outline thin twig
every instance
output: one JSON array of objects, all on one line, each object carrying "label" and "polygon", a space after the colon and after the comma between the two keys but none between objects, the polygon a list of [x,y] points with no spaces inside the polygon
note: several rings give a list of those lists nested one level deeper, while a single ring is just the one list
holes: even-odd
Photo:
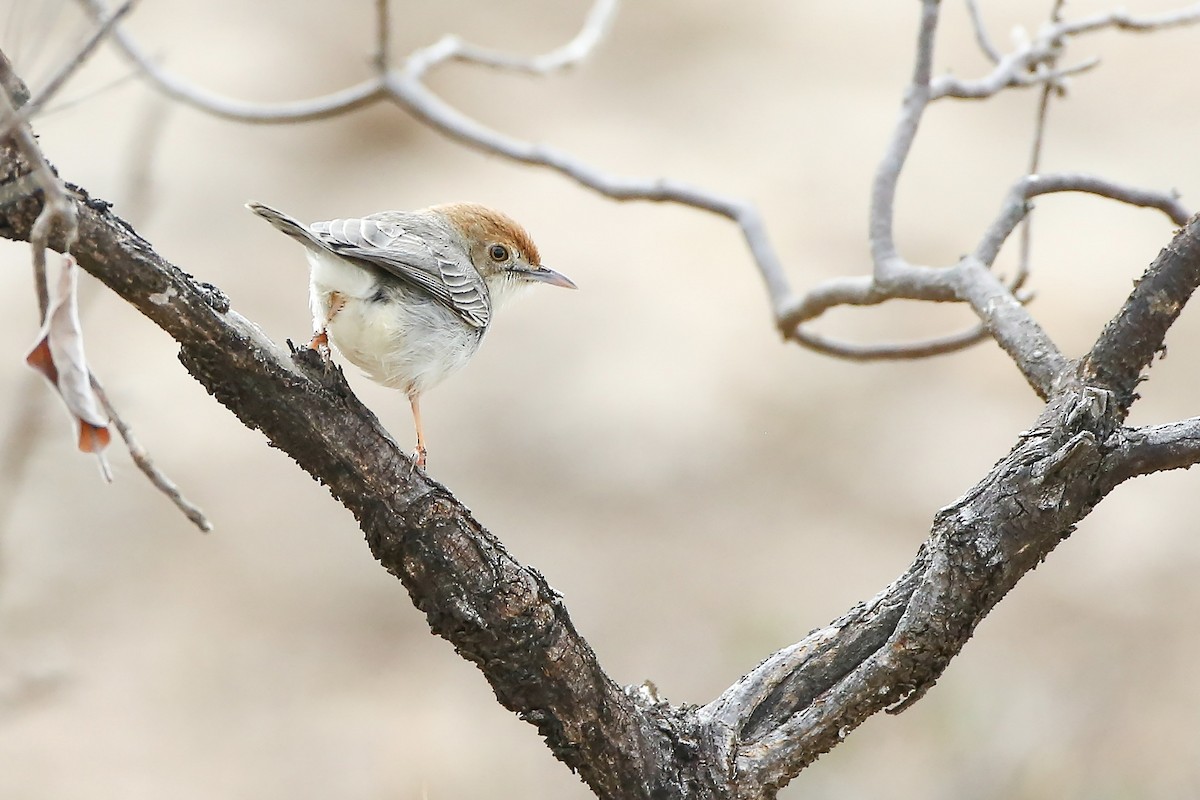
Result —
[{"label": "thin twig", "polygon": [[130,427],[115,409],[99,381],[94,374],[89,375],[93,391],[116,429],[124,441],[133,461],[154,486],[163,494],[194,524],[203,532],[211,532],[213,526],[202,510],[185,498],[177,485],[158,469],[145,449],[135,437]]},{"label": "thin twig", "polygon": [[[419,72],[426,72],[439,64],[451,61],[459,61],[499,69],[536,75],[545,75],[576,66],[588,58],[602,42],[609,31],[619,9],[619,0],[596,0],[575,37],[561,47],[535,57],[523,57],[466,43],[454,36],[447,36],[434,45],[416,52],[409,58],[409,66]],[[414,58],[421,62],[414,65]]]},{"label": "thin twig", "polygon": [[[1053,94],[1062,95],[1065,91],[1065,84],[1060,81],[1047,81],[1042,85],[1037,109],[1035,115],[1033,141],[1031,145],[1027,174],[1033,175],[1039,173],[1050,100]],[[1022,287],[1030,274],[1031,264],[1032,230],[1033,215],[1031,210],[1022,221],[1019,232],[1018,251],[1018,266],[1010,285],[1014,291]],[[1050,16],[1051,22],[1056,23],[1061,21],[1065,0],[1055,0]],[[1048,64],[1051,69],[1055,68],[1056,59]]]},{"label": "thin twig", "polygon": [[1123,10],[1116,10],[1111,12],[1098,14],[1071,22],[1064,22],[1050,29],[1053,34],[1071,36],[1111,28],[1133,32],[1149,32],[1169,28],[1193,24],[1200,21],[1200,2],[1177,10],[1141,16],[1135,16]]},{"label": "thin twig", "polygon": [[[31,165],[30,177],[43,193],[43,204],[30,238],[32,253],[34,281],[39,310],[39,320],[44,322],[49,308],[49,294],[47,282],[45,254],[49,238],[56,226],[61,230],[64,242],[64,252],[68,251],[77,235],[77,219],[75,207],[67,198],[63,184],[43,156],[22,112],[17,109],[9,92],[0,90],[0,124],[26,157]],[[0,62],[0,70],[6,72],[3,83],[8,86],[12,73],[6,58]]]},{"label": "thin twig", "polygon": [[989,75],[977,80],[964,80],[946,75],[940,76],[934,80],[930,101],[946,98],[973,100],[987,99],[1007,88],[1021,88],[1061,82],[1064,78],[1083,73],[1098,66],[1100,62],[1098,58],[1090,58],[1068,67],[1049,69],[1041,65],[1054,56],[1056,48],[1048,47],[1044,49],[1027,51],[1015,56],[1005,56],[998,67]]},{"label": "thin twig", "polygon": [[1063,77],[1083,72],[1099,63],[1095,58],[1063,69],[1046,68],[1054,61],[1067,38],[1109,29],[1137,32],[1148,32],[1200,22],[1200,2],[1177,10],[1154,15],[1135,16],[1123,11],[1113,11],[1071,21],[1061,19],[1061,3],[1056,1],[1051,16],[1051,22],[1041,28],[1036,36],[1009,54],[1000,56],[995,67],[988,75],[976,80],[963,80],[950,76],[940,76],[933,81],[930,100],[951,97],[962,99],[983,99],[1008,88],[1059,83]]},{"label": "thin twig", "polygon": [[[934,269],[910,265],[895,249],[893,226],[896,187],[927,102],[941,96],[985,96],[1013,83],[1055,85],[1064,76],[1094,66],[1094,61],[1057,71],[1052,65],[1067,35],[1108,25],[1120,26],[1120,14],[1074,26],[1060,22],[1048,26],[1033,42],[1003,57],[991,47],[975,2],[967,2],[983,49],[995,56],[996,69],[981,83],[932,78],[933,47],[939,7],[937,0],[924,0],[913,76],[896,129],[876,174],[871,205],[872,277],[824,283],[802,297],[793,292],[781,260],[770,241],[759,210],[752,203],[666,179],[633,179],[608,174],[560,150],[510,137],[484,125],[445,102],[424,84],[429,71],[453,61],[538,75],[572,66],[591,54],[605,36],[619,7],[617,0],[596,0],[575,37],[565,45],[540,56],[520,57],[472,45],[450,35],[410,54],[401,68],[389,70],[378,62],[379,74],[356,86],[315,99],[266,106],[246,103],[203,91],[153,64],[120,27],[114,33],[115,40],[160,89],[183,102],[224,117],[262,123],[290,122],[331,116],[383,98],[391,100],[434,129],[470,147],[527,164],[549,168],[611,199],[677,203],[717,214],[737,223],[765,284],[775,321],[784,337],[812,349],[851,358],[916,357],[959,349],[987,337],[978,327],[946,337],[905,345],[857,345],[831,340],[799,326],[836,304],[872,304],[895,298],[944,301],[961,300],[962,266]],[[1015,325],[1011,331],[999,332],[1001,340],[1020,341],[1036,323],[1022,311],[985,320],[984,329],[999,324]],[[387,45],[388,9],[386,0],[376,0],[377,56]],[[1023,200],[1020,209],[1007,208],[1001,222],[1015,226],[1026,213]],[[1021,302],[1009,291],[1003,307],[1020,309]],[[103,9],[103,0],[84,0],[94,9]],[[1169,16],[1170,24],[1183,24],[1182,13]],[[1165,17],[1140,24],[1168,24]],[[999,222],[989,230],[989,236],[1001,228]]]},{"label": "thin twig", "polygon": [[901,114],[875,176],[871,197],[869,231],[873,268],[876,279],[888,279],[888,274],[908,265],[900,257],[896,249],[893,231],[896,189],[922,117],[930,98],[930,84],[935,36],[938,22],[939,0],[923,0],[921,14],[915,63],[912,77],[903,102]]},{"label": "thin twig", "polygon": [[[78,217],[75,203],[68,195],[64,185],[43,156],[26,119],[28,112],[36,107],[31,100],[18,112],[7,89],[0,92],[0,120],[31,166],[31,176],[42,193],[44,203],[31,230],[30,243],[33,254],[34,278],[41,320],[44,324],[50,306],[46,272],[46,256],[51,235],[58,229],[62,252],[67,254],[78,235]],[[203,531],[211,530],[211,525],[201,512],[181,496],[177,487],[154,467],[146,452],[134,438],[130,429],[112,406],[94,374],[89,374],[91,389],[124,440],[135,462],[152,483],[171,499]],[[91,37],[78,54],[69,61],[70,69],[60,69],[56,74],[56,79],[42,97],[49,97],[94,48],[101,37],[113,30],[116,19],[127,11],[131,4],[127,3],[100,27],[98,36]],[[5,58],[0,63],[4,86],[10,86],[15,76]],[[97,454],[103,478],[111,483],[112,475],[102,451]]]},{"label": "thin twig", "polygon": [[841,359],[853,361],[882,361],[911,360],[947,354],[960,351],[989,338],[990,334],[983,325],[977,325],[954,334],[908,343],[857,344],[836,340],[798,327],[790,333],[790,337],[812,350]]},{"label": "thin twig", "polygon": [[1053,193],[1072,192],[1092,194],[1134,206],[1152,208],[1161,211],[1177,225],[1184,225],[1191,216],[1190,210],[1172,193],[1141,189],[1096,176],[1079,173],[1059,173],[1042,175],[1028,175],[1017,181],[1007,195],[1001,212],[985,233],[975,251],[974,256],[987,266],[993,263],[1001,247],[1027,213],[1029,207],[1028,200],[1036,196]]},{"label": "thin twig", "polygon": [[[159,90],[181,103],[216,116],[237,121],[260,124],[281,124],[329,118],[372,103],[384,98],[382,78],[378,75],[352,86],[321,96],[300,101],[269,104],[246,102],[204,90],[158,65],[119,24],[112,29],[111,39]],[[100,17],[108,14],[105,0],[78,0],[87,6],[93,15]]]},{"label": "thin twig", "polygon": [[966,0],[966,5],[971,21],[976,40],[983,53],[994,63],[998,63],[1001,58],[999,51],[992,42],[988,33],[976,0]]},{"label": "thin twig", "polygon": [[13,103],[18,109],[18,113],[5,121],[0,127],[0,138],[7,136],[12,129],[21,122],[29,120],[45,106],[94,51],[97,46],[109,35],[116,23],[130,11],[136,0],[126,0],[110,14],[102,17],[93,31],[72,56],[63,62],[40,91],[23,104]]},{"label": "thin twig", "polygon": [[[1031,175],[1038,174],[1050,98],[1056,90],[1056,84],[1047,82],[1040,93],[1038,106],[1035,116],[1035,131],[1027,171]],[[1033,215],[1031,210],[1025,216],[1020,225],[1018,247],[1018,266],[1010,285],[1014,290],[1020,289],[1029,277],[1031,266],[1032,226]]]},{"label": "thin twig", "polygon": [[390,21],[390,0],[376,0],[375,4],[376,16],[376,51],[374,59],[374,64],[378,72],[385,73],[390,69],[390,54],[391,50],[390,39],[391,28]]}]

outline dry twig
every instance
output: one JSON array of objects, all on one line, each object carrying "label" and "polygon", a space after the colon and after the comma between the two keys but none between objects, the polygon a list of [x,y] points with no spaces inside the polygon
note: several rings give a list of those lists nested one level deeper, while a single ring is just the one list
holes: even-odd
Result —
[{"label": "dry twig", "polygon": [[122,438],[135,464],[153,485],[164,495],[198,528],[205,533],[210,532],[214,527],[202,510],[184,497],[179,487],[154,464],[150,455],[136,438],[131,428],[118,413],[96,376],[91,373],[90,380],[94,392],[112,423]]},{"label": "dry twig", "polygon": [[[59,251],[67,255],[78,238],[78,213],[75,201],[42,153],[28,123],[33,114],[45,105],[81,66],[133,5],[133,0],[127,0],[111,14],[103,14],[92,33],[58,69],[44,88],[32,98],[4,55],[0,52],[0,141],[11,138],[30,166],[28,174],[14,183],[11,190],[27,189],[30,184],[41,192],[42,206],[30,234],[35,289],[44,330],[64,330],[51,319],[51,293],[48,286],[46,256],[52,239],[57,240]],[[156,468],[146,452],[134,438],[129,425],[116,414],[96,378],[83,361],[82,336],[75,309],[75,281],[70,278],[70,297],[60,299],[71,329],[61,334],[74,341],[72,363],[64,363],[62,354],[50,357],[56,346],[41,342],[35,350],[38,367],[57,383],[61,395],[83,429],[94,433],[80,436],[80,447],[98,455],[102,476],[110,482],[113,478],[102,450],[107,444],[106,421],[111,421],[117,427],[139,469],[204,532],[213,527],[197,508],[182,497],[174,483]],[[82,376],[69,386],[63,386],[66,372]],[[108,419],[101,419],[99,409],[103,407]]]},{"label": "dry twig", "polygon": [[[993,329],[999,318],[981,314],[982,324],[960,333],[916,343],[864,345],[835,340],[809,330],[805,325],[834,304],[871,304],[898,297],[945,302],[963,300],[958,285],[970,264],[936,270],[910,265],[895,251],[891,232],[896,185],[926,105],[942,97],[983,98],[1010,86],[1059,85],[1063,77],[1094,66],[1091,61],[1059,70],[1054,65],[1068,38],[1108,27],[1144,31],[1200,20],[1200,4],[1173,13],[1137,18],[1117,12],[1072,22],[1052,21],[1030,42],[1005,56],[991,44],[975,1],[967,2],[978,42],[997,65],[990,75],[976,81],[932,77],[933,40],[939,14],[938,3],[924,2],[916,72],[890,144],[878,169],[871,213],[873,275],[865,280],[835,279],[800,295],[795,294],[756,204],[663,178],[635,179],[611,175],[553,147],[518,140],[487,127],[443,101],[424,81],[431,71],[451,61],[540,75],[578,64],[599,46],[619,7],[618,0],[596,0],[576,36],[566,45],[543,55],[525,58],[471,45],[452,35],[410,54],[401,67],[391,68],[388,1],[376,0],[376,75],[356,85],[327,95],[291,103],[252,104],[208,92],[157,65],[129,35],[118,27],[113,39],[159,89],[183,103],[215,115],[251,123],[287,123],[330,117],[378,101],[392,101],[436,130],[468,146],[522,163],[549,168],[611,199],[677,203],[717,214],[737,223],[766,287],[775,323],[785,338],[820,352],[851,359],[915,358],[955,351],[990,337],[1011,338],[1015,331]],[[1028,315],[1011,308],[1019,329],[1042,340],[1035,347],[1040,353],[1057,351]],[[1095,178],[1087,187],[1108,186],[1097,194],[1119,200],[1139,192]],[[1025,278],[1020,269],[1001,302],[1009,307]],[[1047,390],[1043,369],[1031,381],[1043,396]],[[103,0],[85,0],[97,15],[105,12]],[[984,305],[991,302],[990,294],[972,293]],[[1082,185],[1061,191],[1095,191]],[[1066,362],[1052,358],[1054,368]]]}]

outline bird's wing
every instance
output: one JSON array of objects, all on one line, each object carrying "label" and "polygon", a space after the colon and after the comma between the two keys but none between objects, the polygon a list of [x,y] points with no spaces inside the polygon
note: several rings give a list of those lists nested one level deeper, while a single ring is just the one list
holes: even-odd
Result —
[{"label": "bird's wing", "polygon": [[367,262],[427,293],[473,327],[485,329],[490,319],[490,309],[487,290],[482,278],[470,264],[466,253],[452,245],[439,246],[405,228],[402,224],[380,219],[341,219],[314,223],[308,228],[321,245],[340,256]]}]

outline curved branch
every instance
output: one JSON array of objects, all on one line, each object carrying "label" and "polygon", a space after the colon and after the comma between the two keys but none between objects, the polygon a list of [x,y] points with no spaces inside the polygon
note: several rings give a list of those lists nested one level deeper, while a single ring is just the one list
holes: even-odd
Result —
[{"label": "curved branch", "polygon": [[[230,120],[258,124],[282,124],[330,118],[370,104],[384,98],[382,77],[373,77],[355,85],[321,96],[293,102],[275,103],[251,103],[200,88],[183,78],[159,66],[119,24],[111,29],[111,37],[121,50],[158,89],[171,98],[197,110]],[[107,15],[105,0],[82,0],[96,17]]]},{"label": "curved branch", "polygon": [[589,57],[601,43],[610,29],[619,8],[619,0],[595,0],[581,28],[574,38],[559,48],[534,57],[523,57],[470,44],[454,36],[447,36],[437,43],[413,54],[409,60],[409,67],[422,73],[448,61],[459,61],[486,67],[541,76],[574,67]]},{"label": "curved branch", "polygon": [[960,351],[991,337],[984,325],[976,325],[957,333],[918,341],[902,343],[858,344],[832,339],[798,327],[789,334],[789,338],[816,352],[851,361],[875,361],[908,360],[931,357]]},{"label": "curved branch", "polygon": [[1184,226],[1191,215],[1189,210],[1178,198],[1177,194],[1141,189],[1085,173],[1052,173],[1027,175],[1018,180],[1007,193],[1001,212],[985,232],[974,252],[975,258],[989,266],[993,263],[1003,245],[1029,211],[1027,200],[1040,195],[1055,193],[1072,192],[1093,194],[1137,207],[1153,208],[1162,212],[1177,225]]},{"label": "curved branch", "polygon": [[421,72],[392,73],[388,81],[389,90],[413,115],[441,133],[470,147],[526,164],[549,168],[611,199],[625,201],[672,202],[710,212],[729,219],[738,225],[762,275],[777,316],[787,307],[793,296],[781,260],[769,239],[759,211],[754,204],[673,180],[627,178],[606,173],[556,148],[512,138],[491,129],[455,109],[427,88],[419,79]]}]

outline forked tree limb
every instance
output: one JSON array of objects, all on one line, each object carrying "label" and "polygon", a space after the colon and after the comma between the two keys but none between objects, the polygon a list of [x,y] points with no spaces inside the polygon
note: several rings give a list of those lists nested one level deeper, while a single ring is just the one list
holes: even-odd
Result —
[{"label": "forked tree limb", "polygon": [[[291,355],[231,308],[222,293],[175,268],[110,211],[107,204],[67,186],[80,222],[73,252],[81,265],[179,342],[181,363],[222,403],[294,459],[356,516],[375,558],[404,584],[433,629],[483,672],[502,704],[536,726],[552,751],[602,798],[767,798],[874,712],[904,709],[933,684],[982,619],[1020,578],[1038,564],[1120,480],[1155,469],[1188,466],[1200,458],[1195,421],[1139,431],[1121,428],[1138,376],[1200,279],[1200,223],[1194,218],[1155,262],[1072,378],[1056,384],[1044,410],[1012,449],[972,490],[936,515],[930,536],[908,569],[879,595],[767,660],[702,709],[672,706],[647,687],[621,688],[606,675],[589,645],[574,628],[565,604],[536,569],[519,563],[445,488],[410,468],[406,455],[350,391],[341,375],[304,350]],[[22,178],[32,167],[12,142],[0,143],[0,185],[10,201],[0,208],[0,235],[27,242],[43,202]]]},{"label": "forked tree limb", "polygon": [[[73,186],[64,192],[80,222],[73,252],[80,263],[179,342],[182,364],[247,426],[261,430],[355,515],[377,560],[403,583],[432,628],[479,668],[504,706],[536,726],[552,751],[603,798],[767,798],[874,713],[903,710],[924,695],[994,605],[1124,479],[1200,462],[1200,424],[1196,419],[1138,430],[1122,427],[1138,381],[1200,279],[1200,227],[1170,195],[1140,191],[1088,176],[1041,176],[1021,179],[974,253],[942,269],[909,265],[896,250],[891,229],[896,183],[926,104],[959,85],[930,77],[939,3],[924,0],[914,77],[891,145],[877,176],[872,222],[873,275],[832,281],[801,298],[793,295],[754,205],[669,181],[632,181],[611,176],[556,150],[522,142],[481,126],[434,95],[422,81],[429,69],[455,59],[503,69],[554,70],[571,65],[594,47],[617,3],[600,0],[575,41],[533,63],[446,39],[411,56],[402,69],[389,69],[388,4],[378,0],[377,78],[319,101],[271,109],[257,121],[317,118],[389,97],[446,135],[519,161],[549,167],[613,198],[681,202],[728,217],[742,229],[766,282],[780,330],[815,349],[842,349],[800,326],[835,304],[867,305],[898,297],[968,302],[981,320],[980,327],[954,337],[888,349],[888,357],[943,352],[990,335],[1000,343],[1047,405],[1005,457],[967,493],[935,516],[931,534],[903,574],[875,597],[767,659],[705,707],[672,706],[647,686],[622,688],[612,681],[571,621],[565,603],[536,569],[518,562],[446,489],[417,471],[341,378],[308,351],[289,353],[234,311],[220,291],[192,279],[161,257],[103,204]],[[1062,354],[1008,287],[988,270],[1001,246],[1028,211],[1028,198],[1052,191],[1087,191],[1162,210],[1185,227],[1152,265],[1085,359],[1075,363]],[[7,201],[0,209],[0,236],[29,241],[43,198],[26,175],[36,167],[13,142],[0,142],[0,186]],[[1048,69],[995,84],[999,88],[1055,80],[1067,71]],[[263,109],[234,104],[226,115],[261,114]],[[1047,40],[1037,63],[1048,63],[1058,41]],[[1013,56],[996,55],[997,68],[1012,70]],[[1113,17],[1088,23],[1098,28],[1123,24]],[[977,34],[987,43],[976,11]]]}]

